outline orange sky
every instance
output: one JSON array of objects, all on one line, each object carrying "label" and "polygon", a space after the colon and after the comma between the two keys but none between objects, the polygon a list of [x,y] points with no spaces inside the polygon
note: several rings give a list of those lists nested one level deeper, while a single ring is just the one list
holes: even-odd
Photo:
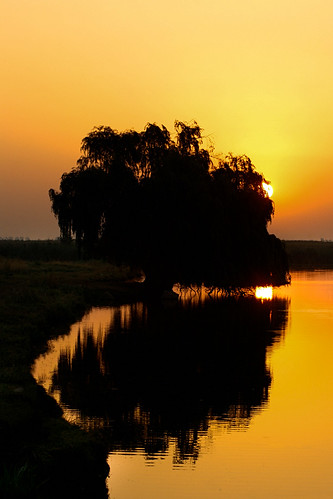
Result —
[{"label": "orange sky", "polygon": [[4,0],[2,7],[0,26],[1,59],[0,200],[0,237],[14,236],[36,238],[56,237],[60,234],[48,201],[48,188],[58,188],[61,174],[70,170],[78,158],[81,139],[96,125],[108,125],[121,131],[130,128],[142,130],[147,122],[163,124],[172,129],[174,120],[190,121],[194,118],[215,143],[216,152],[248,155],[256,166],[273,184],[276,215],[270,230],[285,239],[333,239],[333,162],[332,139],[333,109],[332,25],[333,7],[325,0],[310,1],[214,0],[207,3],[195,0],[172,0],[167,3],[154,0],[127,0],[117,3],[111,0]]}]

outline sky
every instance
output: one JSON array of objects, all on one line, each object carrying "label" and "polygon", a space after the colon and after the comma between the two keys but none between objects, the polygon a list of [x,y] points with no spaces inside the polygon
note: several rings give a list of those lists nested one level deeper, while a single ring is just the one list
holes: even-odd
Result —
[{"label": "sky", "polygon": [[54,238],[60,236],[57,222],[51,212],[48,192],[50,188],[58,189],[61,175],[74,167],[79,156],[81,140],[96,126],[106,125],[119,131],[130,129],[143,130],[147,122],[163,124],[171,131],[175,120],[190,122],[194,120],[202,127],[204,136],[214,143],[216,154],[246,154],[274,188],[275,216],[269,231],[284,239],[333,239],[333,63],[332,3],[327,0],[232,0],[190,0],[121,0],[3,0],[0,23],[1,63],[0,95],[1,103],[0,126],[0,237]]}]

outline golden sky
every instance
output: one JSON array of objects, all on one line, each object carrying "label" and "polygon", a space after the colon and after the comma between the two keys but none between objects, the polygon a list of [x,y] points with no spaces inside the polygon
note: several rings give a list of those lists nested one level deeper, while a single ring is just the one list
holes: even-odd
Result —
[{"label": "golden sky", "polygon": [[58,188],[61,174],[71,169],[79,156],[81,139],[96,125],[108,125],[120,131],[131,128],[141,131],[148,121],[163,124],[171,130],[175,119],[186,121],[196,120],[215,144],[217,153],[246,154],[273,185],[276,214],[270,231],[286,239],[333,239],[333,100],[332,96],[333,80],[333,6],[326,0],[232,0],[191,1],[125,0],[3,0],[0,24],[1,59],[0,200],[0,237],[17,236],[35,238],[57,237],[59,232],[48,201],[48,188]]}]

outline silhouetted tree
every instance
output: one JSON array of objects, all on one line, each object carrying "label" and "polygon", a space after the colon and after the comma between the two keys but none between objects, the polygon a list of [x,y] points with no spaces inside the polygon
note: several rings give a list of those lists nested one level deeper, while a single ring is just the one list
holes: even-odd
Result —
[{"label": "silhouetted tree", "polygon": [[267,225],[273,216],[274,206],[263,188],[264,177],[256,171],[248,156],[234,156],[230,154],[214,165],[210,153],[203,147],[201,130],[197,123],[189,124],[175,121],[175,140],[166,128],[149,123],[142,132],[130,131],[118,132],[108,127],[97,127],[82,140],[81,155],[75,168],[62,176],[59,193],[50,189],[52,209],[58,220],[62,239],[75,237],[78,245],[89,256],[96,254],[141,266],[146,275],[146,284],[155,290],[171,287],[176,281],[185,284],[204,284],[226,288],[286,282],[288,270],[285,254],[280,241],[267,233]]}]

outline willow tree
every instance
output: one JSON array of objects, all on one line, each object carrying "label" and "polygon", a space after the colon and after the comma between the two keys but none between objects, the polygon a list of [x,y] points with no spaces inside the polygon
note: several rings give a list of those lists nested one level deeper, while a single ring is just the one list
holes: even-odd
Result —
[{"label": "willow tree", "polygon": [[189,125],[176,120],[174,137],[164,126],[149,123],[142,132],[131,131],[119,132],[108,127],[97,127],[82,140],[81,155],[76,166],[71,172],[62,175],[59,191],[50,190],[52,209],[58,220],[62,239],[74,237],[87,256],[97,255],[141,266],[146,275],[146,283],[153,288],[166,288],[177,282],[184,284],[204,284],[226,288],[286,282],[288,271],[286,257],[280,241],[268,232],[267,227],[274,213],[274,206],[263,187],[264,177],[256,171],[248,156],[227,155],[215,165],[208,150],[204,148],[200,127],[195,123]]}]

